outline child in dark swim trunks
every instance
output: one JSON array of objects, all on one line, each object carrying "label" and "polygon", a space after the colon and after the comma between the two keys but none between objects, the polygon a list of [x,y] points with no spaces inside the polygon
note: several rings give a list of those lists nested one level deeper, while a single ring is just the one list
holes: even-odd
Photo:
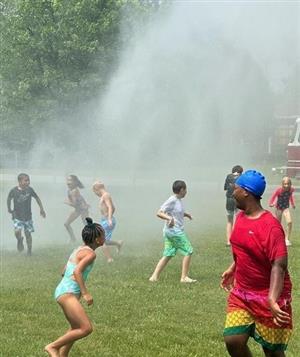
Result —
[{"label": "child in dark swim trunks", "polygon": [[74,222],[80,215],[84,225],[85,223],[85,219],[89,214],[89,206],[81,194],[79,189],[85,188],[81,182],[76,175],[69,175],[67,178],[68,193],[68,197],[65,203],[69,205],[75,209],[70,214],[64,225],[70,235],[70,239],[73,243],[76,239],[70,223]]},{"label": "child in dark swim trunks", "polygon": [[224,189],[226,192],[226,206],[227,218],[226,233],[227,241],[226,245],[230,247],[230,237],[232,232],[234,220],[235,216],[237,212],[236,205],[235,201],[233,197],[234,184],[238,177],[242,174],[243,170],[243,168],[239,165],[237,165],[232,168],[232,172],[226,176],[226,177],[224,185]]},{"label": "child in dark swim trunks", "polygon": [[[30,186],[30,176],[24,173],[20,173],[18,176],[18,186],[11,189],[7,198],[7,205],[8,211],[12,216],[14,226],[15,236],[17,240],[17,248],[19,252],[24,250],[22,231],[23,229],[26,238],[27,248],[27,254],[30,255],[32,254],[32,237],[31,235],[34,231],[31,208],[31,200],[33,196],[39,206],[40,210],[40,214],[44,219],[46,216],[42,203],[39,197],[34,190]],[[11,202],[13,199],[13,210],[11,207]]]},{"label": "child in dark swim trunks", "polygon": [[65,334],[45,347],[45,351],[52,357],[67,357],[71,348],[76,341],[88,335],[92,332],[92,325],[85,311],[79,301],[81,296],[85,302],[89,305],[93,304],[93,298],[88,292],[85,282],[93,266],[96,257],[95,250],[104,244],[105,240],[105,233],[101,225],[94,223],[91,218],[86,218],[87,225],[82,229],[82,237],[84,244],[73,251],[64,270],[62,279],[55,291],[55,299],[61,307],[71,327]]},{"label": "child in dark swim trunks", "polygon": [[275,207],[275,212],[276,218],[279,220],[280,224],[282,220],[282,216],[284,216],[287,226],[286,232],[285,233],[286,245],[291,246],[290,237],[292,229],[292,217],[289,208],[290,203],[294,210],[295,209],[294,188],[292,187],[292,183],[290,178],[286,176],[282,180],[282,186],[276,189],[273,194],[269,202],[269,207]]}]

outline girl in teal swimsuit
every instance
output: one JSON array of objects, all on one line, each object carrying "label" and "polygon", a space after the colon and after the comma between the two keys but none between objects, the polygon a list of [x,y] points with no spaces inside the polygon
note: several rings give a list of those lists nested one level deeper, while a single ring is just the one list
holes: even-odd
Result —
[{"label": "girl in teal swimsuit", "polygon": [[69,330],[62,336],[45,347],[45,351],[52,357],[67,357],[71,348],[76,340],[80,339],[88,335],[92,332],[92,325],[79,300],[81,295],[88,305],[93,304],[93,297],[88,293],[85,282],[93,266],[94,261],[96,257],[95,250],[104,244],[105,240],[105,233],[101,225],[93,222],[91,218],[86,218],[87,225],[82,229],[82,237],[84,245],[74,250],[67,263],[64,270],[62,279],[55,291],[55,299],[61,307],[65,315],[71,326]]}]

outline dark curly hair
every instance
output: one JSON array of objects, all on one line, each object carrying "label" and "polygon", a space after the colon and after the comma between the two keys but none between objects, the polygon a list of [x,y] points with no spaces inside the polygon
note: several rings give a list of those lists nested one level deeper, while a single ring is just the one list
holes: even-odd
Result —
[{"label": "dark curly hair", "polygon": [[100,224],[96,223],[93,223],[93,222],[92,218],[88,217],[86,219],[87,224],[85,226],[82,231],[82,238],[84,242],[86,245],[90,245],[94,243],[96,239],[96,238],[101,237],[103,240],[103,244],[105,240],[105,232],[103,228]]}]

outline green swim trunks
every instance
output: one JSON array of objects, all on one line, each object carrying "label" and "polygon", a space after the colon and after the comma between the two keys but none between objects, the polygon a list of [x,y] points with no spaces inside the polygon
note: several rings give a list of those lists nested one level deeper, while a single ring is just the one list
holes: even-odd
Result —
[{"label": "green swim trunks", "polygon": [[176,254],[178,250],[180,254],[184,256],[188,256],[192,254],[193,252],[193,248],[188,238],[184,232],[180,233],[179,233],[172,235],[169,233],[164,233],[164,241],[165,239],[164,247],[163,256],[170,257],[172,257],[176,255]]}]

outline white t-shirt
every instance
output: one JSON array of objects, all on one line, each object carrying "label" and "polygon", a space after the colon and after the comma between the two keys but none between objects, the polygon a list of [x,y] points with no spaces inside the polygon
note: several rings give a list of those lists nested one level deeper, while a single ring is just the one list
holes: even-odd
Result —
[{"label": "white t-shirt", "polygon": [[174,218],[174,226],[169,228],[167,220],[164,227],[164,232],[173,234],[182,233],[184,230],[184,207],[181,199],[177,198],[174,194],[166,200],[160,208],[160,210]]}]

